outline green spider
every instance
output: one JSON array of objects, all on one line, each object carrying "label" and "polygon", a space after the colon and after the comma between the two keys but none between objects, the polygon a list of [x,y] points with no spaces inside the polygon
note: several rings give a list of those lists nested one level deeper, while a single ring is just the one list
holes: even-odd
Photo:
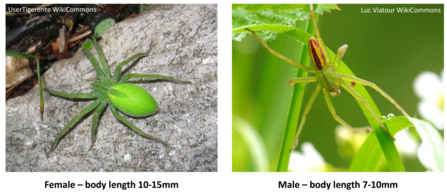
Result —
[{"label": "green spider", "polygon": [[[312,68],[296,62],[277,52],[270,48],[254,31],[247,28],[245,30],[249,31],[270,53],[296,67],[308,72],[316,74],[314,77],[303,77],[293,78],[288,81],[288,86],[293,86],[297,83],[304,83],[317,82],[318,84],[316,88],[311,95],[303,113],[300,124],[296,132],[293,146],[291,150],[293,150],[297,145],[299,136],[306,120],[306,117],[310,110],[320,90],[323,90],[325,100],[329,109],[335,120],[344,126],[352,130],[356,130],[365,129],[372,130],[370,127],[354,128],[347,123],[337,115],[334,107],[330,99],[331,95],[333,97],[340,95],[340,86],[346,90],[358,101],[364,105],[388,136],[394,140],[394,138],[388,131],[382,122],[380,117],[375,113],[363,97],[352,88],[355,84],[359,84],[373,88],[393,104],[400,111],[406,116],[408,115],[392,98],[381,89],[373,83],[350,75],[340,73],[336,71],[342,57],[346,51],[348,46],[345,44],[339,48],[333,62],[319,33],[312,4],[310,4],[310,16],[314,26],[316,35],[316,39],[312,37],[308,42],[309,53],[315,68]],[[344,81],[351,82],[350,86]]]},{"label": "green spider", "polygon": [[93,56],[88,50],[83,48],[82,50],[92,63],[93,67],[97,74],[98,80],[94,81],[92,85],[94,91],[90,93],[66,93],[50,90],[47,91],[52,95],[64,98],[72,99],[95,100],[95,101],[82,110],[58,133],[47,156],[53,152],[61,138],[68,132],[72,125],[87,114],[94,110],[93,115],[93,120],[91,134],[91,143],[90,150],[95,142],[99,116],[108,105],[113,115],[120,121],[129,127],[138,134],[144,137],[163,144],[167,146],[166,142],[158,138],[145,133],[118,113],[117,109],[128,116],[135,117],[145,117],[154,114],[158,111],[158,105],[154,98],[145,90],[141,87],[133,84],[125,83],[132,78],[147,78],[170,81],[176,83],[186,84],[192,82],[174,79],[174,78],[156,74],[128,74],[121,77],[121,70],[123,66],[136,59],[142,57],[147,56],[149,52],[143,53],[139,53],[132,56],[118,65],[112,78],[112,76],[107,64],[104,56],[97,42],[95,35],[93,35],[93,44],[98,54],[101,65],[101,67]]}]

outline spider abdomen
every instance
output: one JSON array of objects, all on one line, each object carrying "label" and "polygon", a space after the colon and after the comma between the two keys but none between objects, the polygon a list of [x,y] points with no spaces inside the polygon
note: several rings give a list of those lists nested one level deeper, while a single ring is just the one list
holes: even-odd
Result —
[{"label": "spider abdomen", "polygon": [[133,84],[125,83],[119,83],[121,84],[116,84],[110,87],[107,92],[111,103],[118,109],[122,112],[130,116],[135,117],[142,117],[150,115],[156,113],[158,110],[158,105],[154,98],[144,89],[141,87]]}]

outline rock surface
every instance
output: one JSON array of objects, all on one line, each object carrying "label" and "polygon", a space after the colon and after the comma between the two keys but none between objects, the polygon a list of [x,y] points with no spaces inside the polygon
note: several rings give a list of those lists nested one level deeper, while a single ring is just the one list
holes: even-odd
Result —
[{"label": "rock surface", "polygon": [[[6,172],[22,171],[159,171],[217,171],[217,5],[152,5],[146,10],[134,18],[122,21],[106,31],[99,43],[112,72],[119,63],[133,55],[152,49],[150,55],[135,62],[133,68],[124,67],[125,73],[160,74],[192,82],[192,84],[178,84],[164,81],[136,80],[130,81],[148,90],[158,102],[160,109],[157,114],[143,118],[134,118],[123,115],[143,131],[166,141],[171,147],[166,147],[161,144],[142,137],[117,120],[108,107],[100,119],[95,146],[90,150],[91,138],[92,116],[87,116],[72,127],[71,131],[61,139],[54,152],[47,157],[45,156],[56,136],[69,121],[93,101],[72,101],[52,96],[44,91],[45,105],[44,121],[40,121],[38,87],[32,89],[27,95],[6,101]],[[91,92],[91,85],[97,76],[89,61],[79,49],[73,58],[57,62],[43,75],[44,88],[70,93],[75,92]],[[96,58],[96,51],[91,51]]]}]

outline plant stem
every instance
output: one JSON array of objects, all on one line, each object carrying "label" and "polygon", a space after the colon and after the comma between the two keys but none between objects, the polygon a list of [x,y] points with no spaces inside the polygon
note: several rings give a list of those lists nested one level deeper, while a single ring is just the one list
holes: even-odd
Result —
[{"label": "plant stem", "polygon": [[40,71],[40,60],[39,58],[35,59],[37,60],[37,70],[38,80],[39,88],[40,104],[40,113],[41,121],[43,121],[44,109],[44,104],[43,93],[43,89]]},{"label": "plant stem", "polygon": [[[296,84],[293,90],[292,99],[289,110],[286,125],[284,132],[278,164],[277,171],[280,172],[287,172],[288,168],[291,151],[294,141],[294,139],[298,124],[298,119],[299,121],[301,107],[306,84]],[[306,44],[304,42],[299,63],[303,64],[308,66],[310,62],[309,51]],[[308,20],[305,28],[306,32],[310,34],[314,34],[314,28],[312,22]],[[295,77],[306,77],[308,73],[304,70],[298,69],[297,76]]]}]

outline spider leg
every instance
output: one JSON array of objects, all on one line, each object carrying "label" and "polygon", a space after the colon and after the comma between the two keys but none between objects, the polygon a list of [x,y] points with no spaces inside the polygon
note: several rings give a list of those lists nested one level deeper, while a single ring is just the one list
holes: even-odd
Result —
[{"label": "spider leg", "polygon": [[128,81],[131,78],[149,78],[154,79],[165,80],[170,81],[175,83],[188,84],[192,82],[188,81],[184,81],[176,79],[175,79],[171,77],[155,74],[129,74],[121,78],[121,80],[119,80],[119,83],[123,83]]},{"label": "spider leg", "polygon": [[287,85],[289,86],[293,86],[297,83],[303,83],[316,82],[317,80],[317,78],[315,77],[300,77],[296,78],[293,78],[288,81]]},{"label": "spider leg", "polygon": [[105,79],[104,73],[100,66],[99,65],[96,60],[90,52],[86,49],[82,49],[83,53],[85,54],[92,64],[94,68],[95,72],[96,71],[98,79],[103,80]]},{"label": "spider leg", "polygon": [[94,34],[92,38],[93,42],[93,44],[97,52],[98,56],[99,59],[103,70],[106,78],[108,80],[112,79],[111,78],[111,73],[109,67],[108,69],[108,64],[107,64],[103,53],[96,39],[96,34]]},{"label": "spider leg", "polygon": [[305,109],[303,112],[302,118],[299,126],[297,131],[296,131],[294,143],[292,147],[291,152],[298,144],[298,142],[299,136],[301,132],[303,127],[306,120],[307,114],[309,114],[309,112],[313,104],[313,103],[318,95],[320,90],[321,90],[321,86],[319,85],[318,85],[311,95],[307,104],[306,105]]},{"label": "spider leg", "polygon": [[91,133],[91,145],[89,149],[90,150],[92,149],[96,140],[96,136],[98,124],[99,115],[101,114],[107,105],[108,103],[106,101],[102,101],[99,105],[95,110],[93,114],[92,128]]},{"label": "spider leg", "polygon": [[351,126],[342,119],[336,114],[336,111],[331,101],[330,97],[331,97],[328,91],[326,90],[324,90],[324,96],[328,107],[335,120],[341,124],[345,127],[350,129],[354,131],[364,130],[366,129],[370,131],[372,131],[373,130],[369,127],[359,127],[355,128]]},{"label": "spider leg", "polygon": [[333,66],[336,68],[338,68],[338,66],[340,62],[341,59],[345,53],[348,47],[348,45],[346,44],[344,45],[339,48],[335,57],[334,64]]},{"label": "spider leg", "polygon": [[116,67],[113,79],[116,83],[119,79],[121,75],[121,71],[123,66],[128,64],[130,62],[138,58],[143,57],[148,55],[149,51],[144,53],[139,53],[132,56],[126,60],[122,62]]},{"label": "spider leg", "polygon": [[354,82],[361,84],[365,86],[368,86],[374,89],[391,102],[398,110],[402,112],[403,115],[408,116],[409,116],[404,110],[403,108],[399,106],[397,102],[393,99],[381,89],[373,83],[356,77],[348,75],[342,74],[342,79],[347,81]]},{"label": "spider leg", "polygon": [[126,119],[120,115],[116,109],[117,108],[112,105],[114,104],[110,104],[110,108],[112,112],[113,115],[120,121],[129,127],[133,130],[140,135],[144,137],[155,141],[161,143],[166,146],[170,146],[167,143],[160,139],[145,133]]},{"label": "spider leg", "polygon": [[73,99],[94,99],[98,98],[95,93],[65,93],[57,91],[49,90],[47,91],[52,95],[53,95],[64,98]]},{"label": "spider leg", "polygon": [[98,99],[85,108],[72,119],[57,135],[55,140],[52,145],[50,150],[47,154],[48,157],[49,155],[49,154],[53,152],[57,145],[59,141],[69,130],[72,125],[81,118],[90,112],[94,109],[101,103],[101,99]]},{"label": "spider leg", "polygon": [[341,86],[351,94],[355,99],[363,104],[372,115],[374,118],[380,125],[385,132],[391,139],[395,140],[395,138],[390,134],[385,126],[377,114],[373,111],[371,107],[360,94],[357,93],[352,87],[347,84],[342,80],[340,80]]},{"label": "spider leg", "polygon": [[316,72],[315,68],[309,67],[302,64],[298,63],[287,57],[275,51],[268,46],[254,31],[247,28],[244,29],[248,31],[268,50],[271,54],[272,54],[285,61],[292,65],[301,69],[308,72],[315,73],[317,73]]}]

